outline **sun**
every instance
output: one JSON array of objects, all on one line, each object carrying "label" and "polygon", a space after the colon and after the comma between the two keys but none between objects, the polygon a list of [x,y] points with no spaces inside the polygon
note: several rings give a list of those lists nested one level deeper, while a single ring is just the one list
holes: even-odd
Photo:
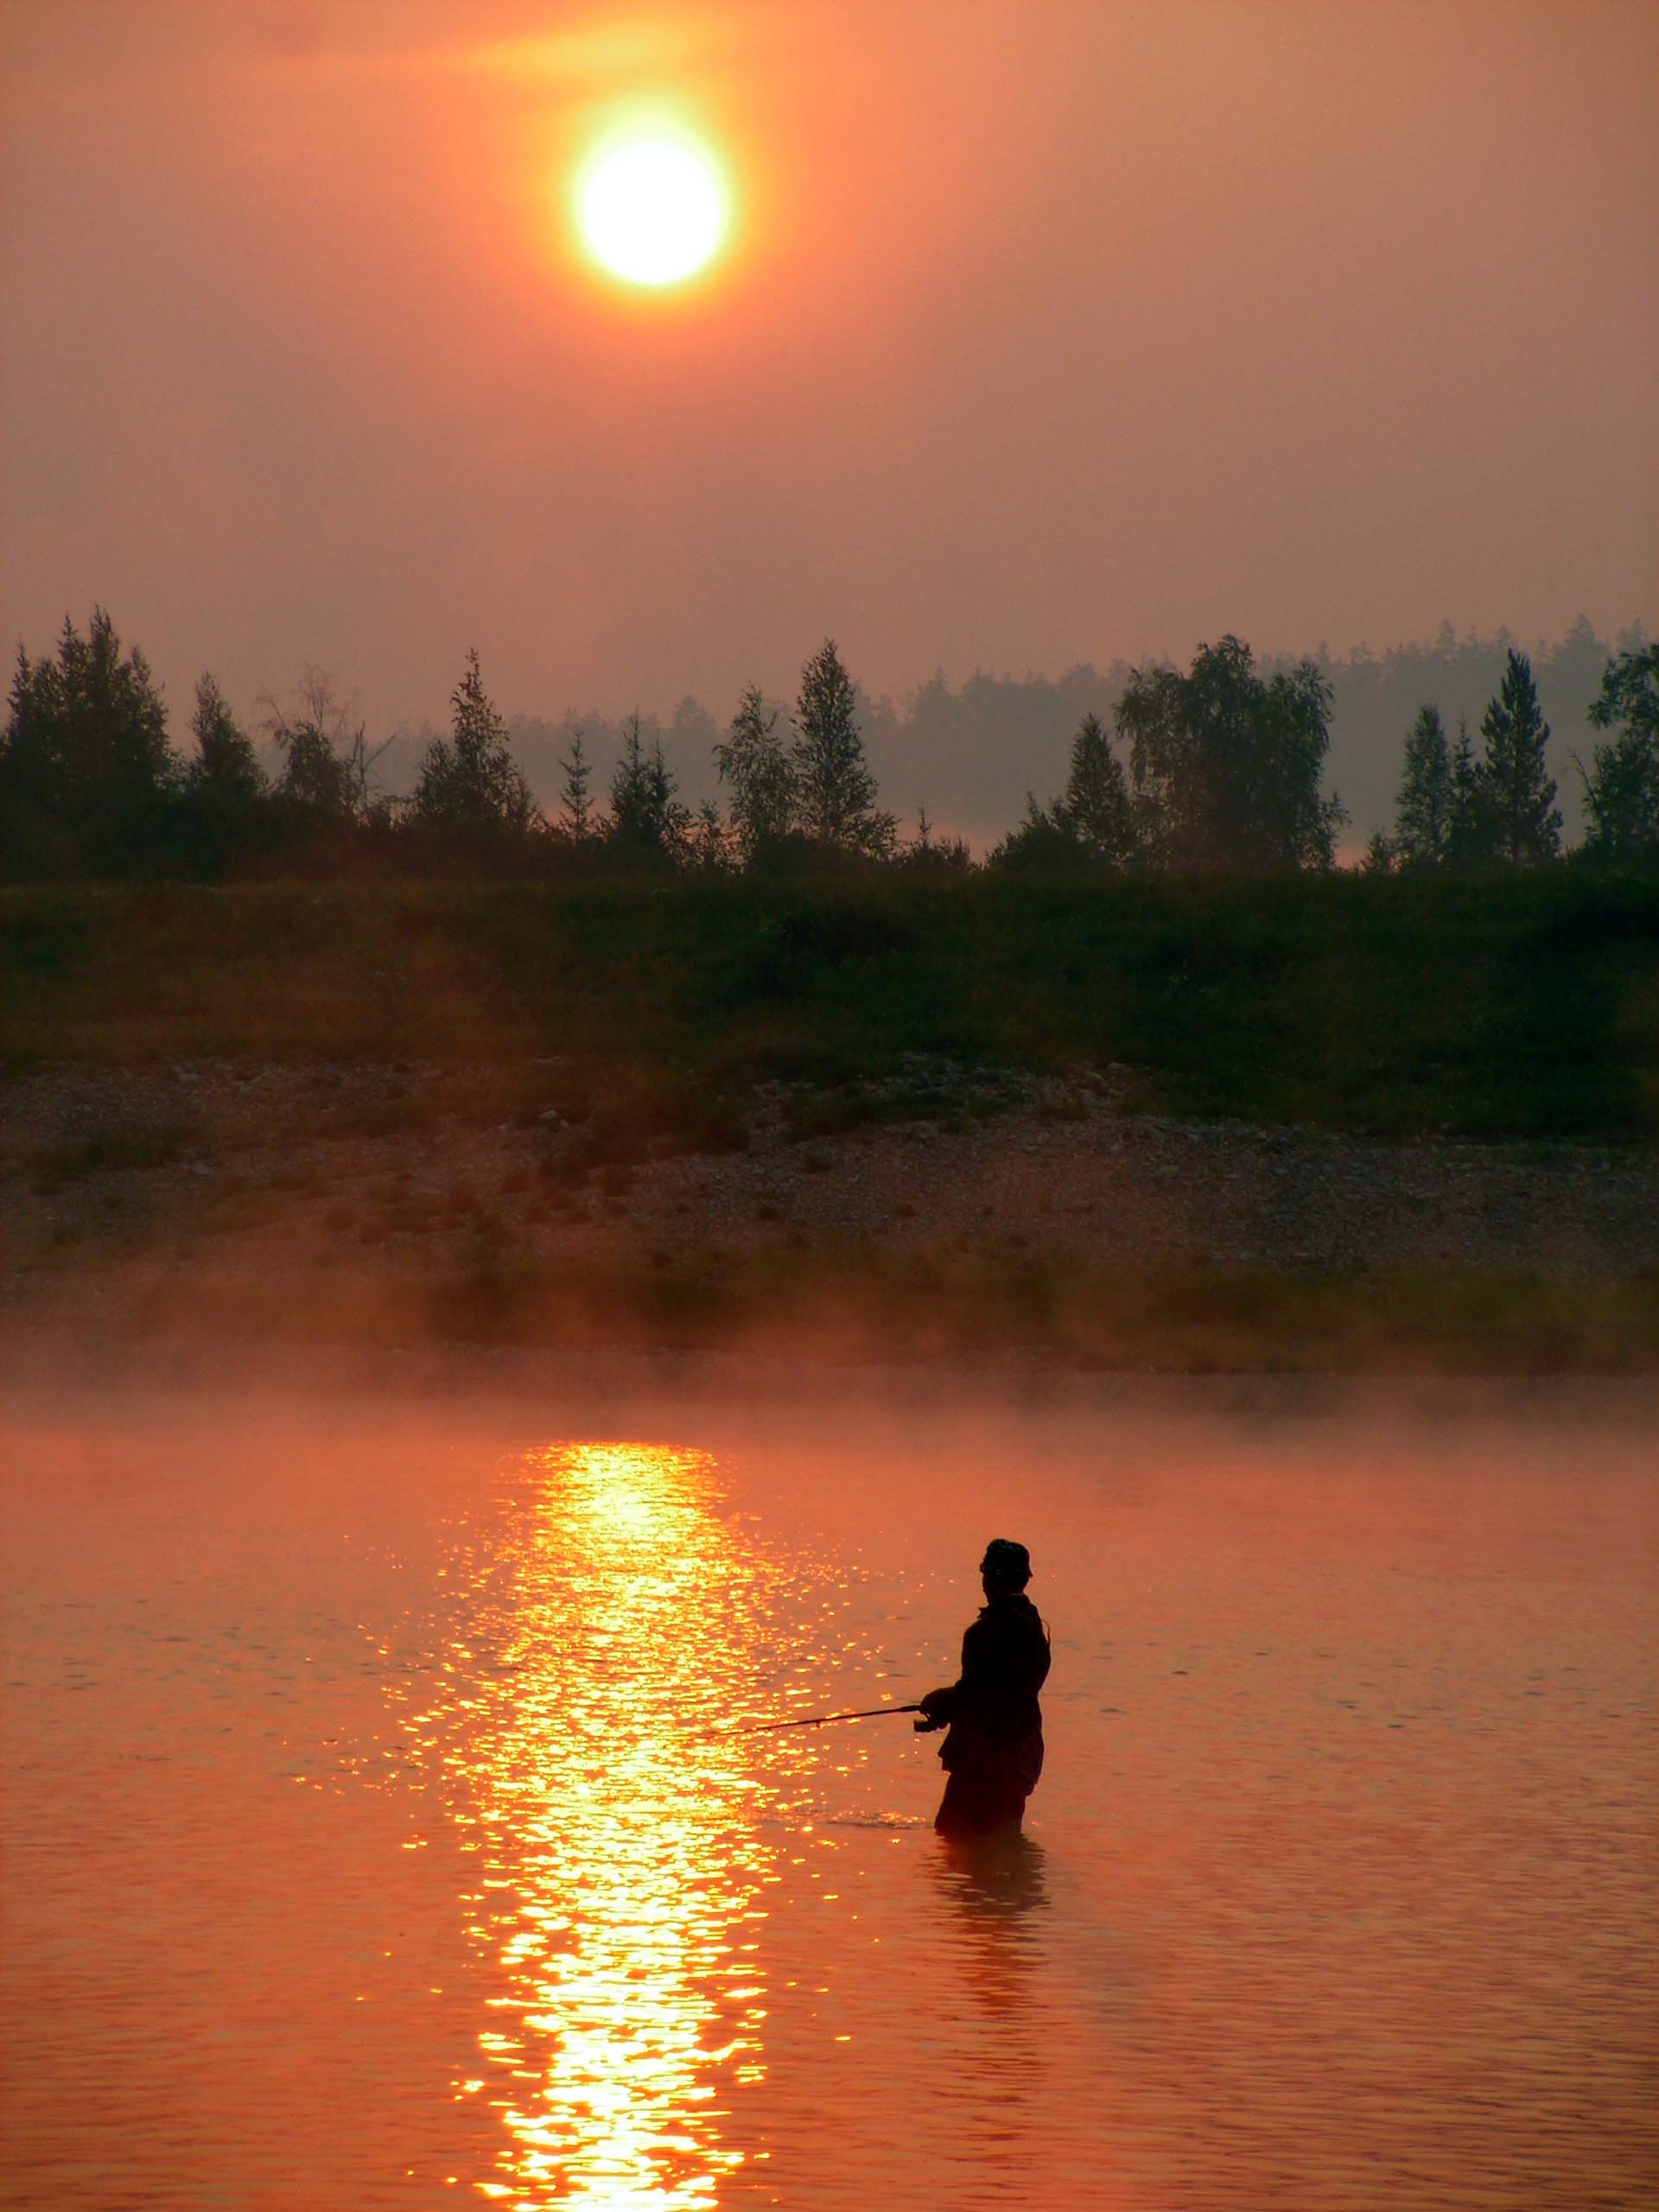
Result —
[{"label": "sun", "polygon": [[680,283],[707,265],[721,243],[728,222],[727,198],[719,172],[711,158],[694,143],[665,137],[641,135],[610,143],[592,160],[578,181],[578,223],[588,251],[601,265],[626,283],[658,289]]}]

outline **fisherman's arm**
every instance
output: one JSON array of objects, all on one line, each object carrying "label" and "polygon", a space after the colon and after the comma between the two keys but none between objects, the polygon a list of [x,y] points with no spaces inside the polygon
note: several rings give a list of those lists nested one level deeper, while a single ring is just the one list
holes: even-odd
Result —
[{"label": "fisherman's arm", "polygon": [[981,1669],[976,1624],[971,1624],[963,1637],[960,1675],[957,1682],[928,1691],[919,1701],[923,1718],[913,1724],[917,1732],[931,1732],[951,1725],[975,1700],[976,1678]]}]

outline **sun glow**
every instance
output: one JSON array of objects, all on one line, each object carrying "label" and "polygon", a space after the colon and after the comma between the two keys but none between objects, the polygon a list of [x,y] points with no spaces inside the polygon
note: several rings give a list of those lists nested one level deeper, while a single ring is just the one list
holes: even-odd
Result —
[{"label": "sun glow", "polygon": [[641,135],[610,143],[594,158],[580,178],[577,194],[578,223],[588,251],[601,265],[628,283],[658,288],[682,282],[706,265],[721,243],[728,220],[727,194],[711,157],[693,143],[669,137]]}]

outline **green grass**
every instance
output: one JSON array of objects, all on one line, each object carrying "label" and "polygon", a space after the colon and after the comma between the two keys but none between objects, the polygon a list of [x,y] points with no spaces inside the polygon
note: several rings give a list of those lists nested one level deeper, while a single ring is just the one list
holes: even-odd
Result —
[{"label": "green grass", "polygon": [[117,1066],[197,1058],[441,1063],[467,1070],[480,1116],[563,1112],[590,1129],[596,1160],[664,1145],[740,1142],[741,1101],[756,1081],[790,1084],[794,1126],[810,1136],[870,1119],[973,1110],[968,1072],[1127,1063],[1136,1105],[1186,1116],[1310,1123],[1379,1133],[1648,1136],[1659,1108],[1659,880],[1606,880],[1566,868],[1533,876],[1433,882],[1336,877],[1245,884],[1032,884],[991,877],[815,884],[728,881],[555,887],[524,885],[12,889],[0,893],[0,1066],[69,1060]]}]

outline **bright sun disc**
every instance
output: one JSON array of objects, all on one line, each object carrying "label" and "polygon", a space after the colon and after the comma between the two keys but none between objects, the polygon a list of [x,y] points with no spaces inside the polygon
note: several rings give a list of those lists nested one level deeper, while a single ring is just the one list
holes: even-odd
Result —
[{"label": "bright sun disc", "polygon": [[713,166],[691,147],[663,139],[640,139],[622,145],[599,157],[581,184],[579,202],[581,227],[588,249],[602,265],[627,282],[649,286],[668,285],[688,276],[706,263],[720,242],[725,219],[724,198]]}]

